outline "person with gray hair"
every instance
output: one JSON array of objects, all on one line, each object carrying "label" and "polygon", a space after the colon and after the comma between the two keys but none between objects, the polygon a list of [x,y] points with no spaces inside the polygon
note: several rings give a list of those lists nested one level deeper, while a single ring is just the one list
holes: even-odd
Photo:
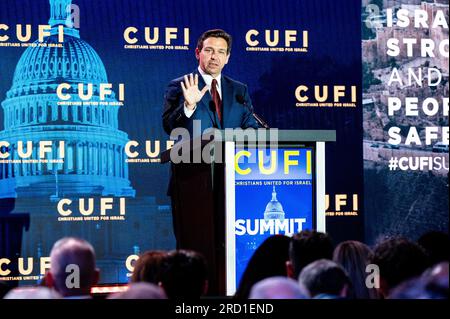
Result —
[{"label": "person with gray hair", "polygon": [[70,237],[66,237],[56,242],[53,247],[50,254],[50,269],[45,276],[45,284],[49,287],[55,290],[64,297],[75,298],[91,298],[90,293],[91,287],[97,283],[99,279],[99,271],[96,267],[96,259],[94,249],[90,243],[82,239]]},{"label": "person with gray hair", "polygon": [[307,265],[300,274],[299,278],[299,282],[301,290],[310,297],[316,299],[342,299],[348,297],[351,288],[351,282],[345,270],[338,264],[330,260],[325,259],[321,259]]},{"label": "person with gray hair", "polygon": [[298,283],[294,280],[290,278],[278,276],[274,277],[267,278],[256,283],[252,288],[250,292],[249,299],[308,299],[302,292],[300,288]]}]

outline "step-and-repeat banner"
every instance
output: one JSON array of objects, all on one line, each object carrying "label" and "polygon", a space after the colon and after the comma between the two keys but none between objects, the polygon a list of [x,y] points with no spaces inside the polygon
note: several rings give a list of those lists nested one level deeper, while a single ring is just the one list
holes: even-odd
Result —
[{"label": "step-and-repeat banner", "polygon": [[[421,157],[433,157],[432,151],[448,148],[448,128],[435,133],[425,127],[448,125],[448,89],[448,66],[438,55],[438,43],[435,57],[422,59],[418,52],[420,44],[411,44],[415,59],[409,56],[406,42],[388,45],[390,39],[403,32],[405,39],[418,30],[399,27],[398,4],[378,1],[361,4],[360,0],[247,0],[212,1],[122,0],[1,0],[0,9],[0,280],[26,284],[35,283],[48,267],[50,250],[56,240],[65,236],[79,236],[92,243],[96,250],[102,283],[126,283],[138,254],[151,249],[171,250],[175,247],[170,202],[167,192],[170,168],[160,163],[159,154],[173,145],[161,126],[165,87],[173,79],[196,70],[198,63],[194,55],[198,37],[206,30],[220,28],[233,35],[231,58],[222,73],[247,84],[255,111],[273,128],[337,130],[337,142],[327,144],[327,230],[337,242],[347,239],[372,241],[386,230],[414,230],[448,226],[448,217],[435,215],[448,207],[448,197],[440,192],[447,186],[447,172],[389,170],[389,157],[414,156],[406,152],[425,152]],[[438,86],[410,86],[397,80],[387,81],[393,66],[399,70],[398,78],[405,79],[407,68],[422,67],[424,72],[433,67],[441,71],[442,80]],[[448,57],[448,25],[420,29],[424,38],[447,39],[442,46]],[[408,97],[420,98],[419,115],[403,114]],[[418,146],[403,142],[396,144],[411,125],[418,129],[409,140],[421,139],[424,143]],[[434,104],[430,101],[424,111],[421,100],[434,95],[444,111],[429,116]],[[408,4],[423,7],[433,16],[441,4]],[[424,142],[432,135],[447,136],[441,144]],[[423,79],[435,79],[439,73],[427,73]],[[390,21],[387,7],[395,7]],[[392,57],[389,50],[395,53],[398,46],[401,54]],[[400,98],[390,102],[389,97]]]}]

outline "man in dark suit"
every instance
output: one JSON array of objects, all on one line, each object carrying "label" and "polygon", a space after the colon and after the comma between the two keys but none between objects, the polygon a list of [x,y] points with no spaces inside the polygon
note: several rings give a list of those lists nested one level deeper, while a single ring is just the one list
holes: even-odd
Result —
[{"label": "man in dark suit", "polygon": [[221,29],[205,31],[199,39],[195,52],[199,65],[197,70],[190,74],[171,81],[166,89],[163,117],[163,125],[166,132],[170,135],[173,129],[180,127],[187,128],[192,135],[193,131],[193,120],[199,120],[201,124],[201,132],[209,128],[216,128],[220,129],[229,128],[259,128],[251,112],[251,102],[247,86],[222,74],[223,67],[229,62],[232,41],[231,36]]},{"label": "man in dark suit", "polygon": [[[166,89],[163,116],[163,128],[170,136],[174,129],[183,128],[188,130],[192,138],[197,137],[209,128],[223,129],[228,128],[259,128],[258,124],[251,111],[251,102],[248,91],[247,86],[221,74],[223,69],[229,61],[232,41],[231,36],[222,30],[211,30],[201,34],[195,52],[199,65],[197,70],[190,74],[171,81]],[[172,201],[172,212],[174,231],[178,249],[189,249],[202,253],[206,258],[210,271],[209,285],[211,294],[225,293],[225,279],[224,226],[225,224],[223,194],[216,193],[224,184],[223,170],[215,166],[214,181],[211,181],[211,166],[199,164],[173,164],[172,168],[169,191]],[[194,121],[199,124],[200,130],[194,130]],[[189,192],[194,186],[197,192]]]}]

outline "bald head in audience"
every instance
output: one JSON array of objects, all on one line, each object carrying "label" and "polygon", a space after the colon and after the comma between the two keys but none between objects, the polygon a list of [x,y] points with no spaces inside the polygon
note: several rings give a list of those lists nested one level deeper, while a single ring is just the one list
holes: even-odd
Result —
[{"label": "bald head in audience", "polygon": [[45,282],[47,286],[51,287],[64,297],[90,296],[91,287],[97,283],[99,278],[99,271],[96,267],[96,260],[94,248],[86,241],[82,239],[68,237],[60,240],[55,243],[51,251],[50,258],[51,266],[45,277]]}]

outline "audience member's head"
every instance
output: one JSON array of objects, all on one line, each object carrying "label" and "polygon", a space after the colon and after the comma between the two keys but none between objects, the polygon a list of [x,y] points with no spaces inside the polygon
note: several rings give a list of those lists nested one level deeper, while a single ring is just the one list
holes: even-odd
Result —
[{"label": "audience member's head", "polygon": [[428,259],[424,251],[419,245],[404,238],[398,237],[387,239],[376,245],[370,263],[378,266],[380,273],[380,287],[379,291],[383,297],[387,297],[393,288],[402,282],[422,274],[429,264]]},{"label": "audience member's head", "polygon": [[433,265],[445,261],[450,261],[450,239],[448,234],[443,232],[435,231],[431,231],[424,234],[419,238],[418,243],[425,251],[429,258],[430,264]]},{"label": "audience member's head", "polygon": [[252,288],[250,292],[249,299],[305,299],[307,298],[301,291],[298,283],[294,280],[290,278],[286,277],[270,277],[256,283]]},{"label": "audience member's head", "polygon": [[296,234],[292,237],[289,249],[289,262],[286,263],[287,271],[287,275],[297,281],[299,275],[303,268],[312,262],[321,259],[332,259],[333,249],[333,244],[331,239],[328,234],[315,231],[306,230]]},{"label": "audience member's head", "polygon": [[175,250],[168,253],[168,254],[161,264],[161,271],[160,284],[165,291],[166,294],[169,299],[182,298],[188,298],[190,299],[199,298],[207,292],[208,284],[208,279],[207,264],[204,256],[196,252],[188,250]]},{"label": "audience member's head", "polygon": [[274,235],[267,238],[255,251],[249,261],[239,283],[239,285],[234,297],[240,299],[248,299],[252,286],[259,281],[269,277],[282,276],[286,276],[286,263],[289,257],[288,253],[289,249],[290,238],[283,235]]},{"label": "audience member's head", "polygon": [[61,299],[62,296],[52,289],[45,287],[38,286],[36,287],[23,287],[15,288],[9,291],[4,297],[4,299]]},{"label": "audience member's head", "polygon": [[406,281],[400,284],[390,291],[389,299],[448,299],[449,295],[449,262],[442,262],[427,270],[420,276]]},{"label": "audience member's head", "polygon": [[156,284],[160,283],[160,278],[161,266],[163,259],[167,256],[167,252],[163,251],[147,251],[141,255],[135,264],[133,273],[130,281],[134,283],[139,282],[146,282]]},{"label": "audience member's head", "polygon": [[65,297],[86,296],[90,295],[91,287],[97,283],[99,278],[99,272],[96,267],[95,252],[93,247],[86,241],[82,239],[67,237],[56,242],[53,247],[50,254],[50,268],[45,277],[45,282],[48,286],[53,288],[60,294]]},{"label": "audience member's head", "polygon": [[344,269],[340,265],[330,260],[322,259],[311,263],[302,270],[299,277],[299,282],[301,290],[311,298],[326,299],[330,299],[347,298],[351,289],[351,283],[349,278]]},{"label": "audience member's head", "polygon": [[167,299],[165,292],[162,288],[154,284],[146,282],[138,282],[132,283],[128,286],[128,289],[122,292],[110,295],[107,299]]},{"label": "audience member's head", "polygon": [[333,255],[333,261],[343,267],[350,279],[352,284],[352,288],[350,298],[363,299],[377,299],[378,294],[375,288],[368,288],[366,284],[367,273],[366,272],[366,266],[368,265],[369,259],[372,253],[370,248],[366,245],[357,241],[346,241],[339,244],[335,249]]}]

